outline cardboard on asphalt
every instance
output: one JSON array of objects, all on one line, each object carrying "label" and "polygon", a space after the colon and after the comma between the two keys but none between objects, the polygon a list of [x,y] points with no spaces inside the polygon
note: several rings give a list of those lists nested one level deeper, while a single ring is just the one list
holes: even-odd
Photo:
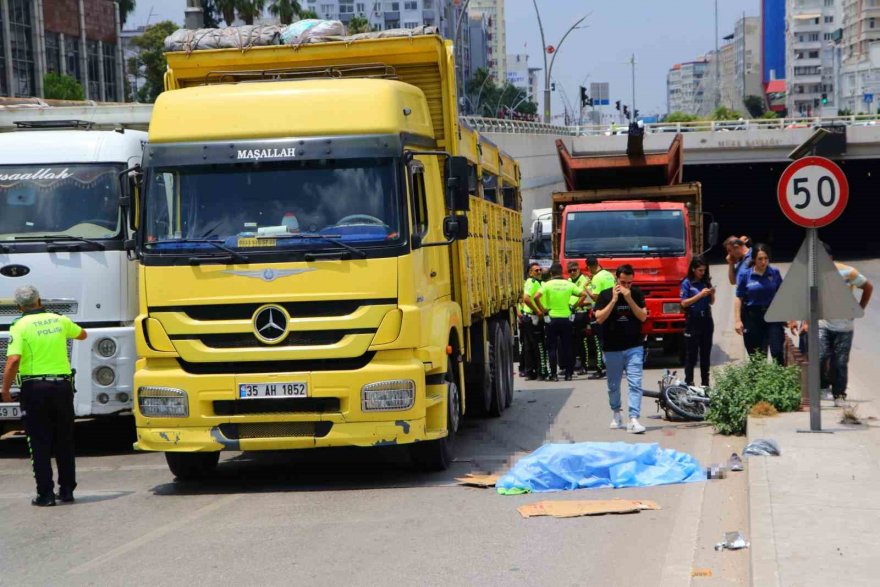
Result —
[{"label": "cardboard on asphalt", "polygon": [[[809,299],[809,241],[805,239],[798,252],[765,316],[766,322],[785,322],[791,320],[808,320],[810,316]],[[865,313],[856,301],[850,289],[845,283],[831,258],[822,246],[817,246],[816,251],[818,295],[817,318],[822,319],[850,319],[861,318]]]}]

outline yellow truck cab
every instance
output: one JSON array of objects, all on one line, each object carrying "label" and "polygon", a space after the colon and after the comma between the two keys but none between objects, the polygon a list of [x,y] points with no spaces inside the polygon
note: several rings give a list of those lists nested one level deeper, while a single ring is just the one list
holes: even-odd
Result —
[{"label": "yellow truck cab", "polygon": [[451,44],[434,34],[276,46],[169,53],[165,92],[157,99],[150,124],[140,197],[128,210],[138,229],[132,244],[139,259],[140,308],[136,326],[139,360],[135,374],[137,449],[165,452],[170,469],[179,478],[198,478],[218,464],[219,452],[408,444],[415,465],[428,469],[445,469],[451,461],[455,433],[464,410],[498,416],[513,398],[513,309],[521,294],[521,233],[519,171],[517,162],[458,120]]}]

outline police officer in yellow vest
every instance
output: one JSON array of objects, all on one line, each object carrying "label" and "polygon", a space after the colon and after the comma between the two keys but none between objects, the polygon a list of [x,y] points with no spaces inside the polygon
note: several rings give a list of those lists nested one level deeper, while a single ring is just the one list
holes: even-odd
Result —
[{"label": "police officer in yellow vest", "polygon": [[562,278],[562,266],[556,262],[550,269],[551,279],[543,284],[535,296],[535,301],[541,311],[550,316],[550,321],[545,338],[549,354],[550,368],[550,381],[558,381],[557,370],[557,364],[564,368],[564,379],[571,382],[573,373],[572,344],[572,311],[570,301],[572,296],[578,296],[577,305],[582,305],[587,291],[570,281]]},{"label": "police officer in yellow vest", "polygon": [[31,501],[34,506],[52,506],[56,503],[51,462],[51,457],[54,452],[58,469],[59,500],[72,503],[76,484],[73,439],[73,385],[67,351],[67,339],[85,340],[86,331],[66,317],[43,310],[38,290],[34,286],[26,285],[15,289],[15,300],[24,315],[11,325],[2,388],[3,401],[12,401],[10,389],[17,375],[21,378],[20,402],[37,486],[37,496]]},{"label": "police officer in yellow vest", "polygon": [[546,353],[544,347],[544,334],[543,313],[534,301],[534,297],[542,285],[541,277],[542,271],[539,263],[532,263],[529,267],[528,278],[524,281],[522,302],[523,306],[524,346],[523,351],[526,376],[528,380],[543,379],[547,376]]},{"label": "police officer in yellow vest", "polygon": [[[574,313],[572,346],[573,350],[573,356],[576,361],[575,367],[580,375],[586,375],[589,360],[586,331],[589,324],[589,311],[593,301],[589,295],[584,297],[584,303],[579,303],[579,295],[573,294],[569,301]],[[577,261],[570,261],[567,265],[570,281],[576,285],[582,290],[586,290],[590,282],[589,278],[580,270]]]}]

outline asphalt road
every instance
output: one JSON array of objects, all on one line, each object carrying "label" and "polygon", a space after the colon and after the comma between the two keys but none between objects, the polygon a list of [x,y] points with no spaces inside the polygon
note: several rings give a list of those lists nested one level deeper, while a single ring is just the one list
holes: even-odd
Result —
[{"label": "asphalt road", "polygon": [[[99,585],[246,584],[391,585],[688,585],[693,569],[710,569],[712,576],[692,580],[702,585],[748,585],[748,552],[715,552],[713,546],[727,530],[749,531],[745,474],[703,483],[623,490],[598,490],[506,497],[489,490],[459,487],[453,479],[470,472],[502,472],[518,458],[547,442],[609,441],[654,442],[692,454],[705,464],[721,461],[742,448],[742,439],[716,436],[708,425],[663,421],[648,397],[641,406],[647,433],[639,438],[607,427],[610,419],[604,381],[575,380],[571,383],[533,383],[518,379],[514,405],[499,420],[467,419],[457,442],[457,460],[447,473],[427,474],[413,472],[396,449],[314,451],[297,454],[228,453],[221,462],[215,479],[196,484],[174,482],[161,455],[130,451],[131,432],[121,424],[79,423],[77,503],[39,510],[28,505],[34,487],[23,439],[0,440],[0,585],[92,584]],[[545,499],[599,499],[636,498],[655,500],[663,509],[636,514],[565,519],[520,517],[517,506]],[[741,344],[731,330],[730,287],[719,284],[715,363],[741,355]],[[655,388],[661,371],[656,368],[645,371],[644,386]]]}]

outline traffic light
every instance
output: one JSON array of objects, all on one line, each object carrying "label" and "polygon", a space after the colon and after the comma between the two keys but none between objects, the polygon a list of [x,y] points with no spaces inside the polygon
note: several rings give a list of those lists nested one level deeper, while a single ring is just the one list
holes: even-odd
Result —
[{"label": "traffic light", "polygon": [[639,111],[636,109],[634,109],[633,114],[633,118],[636,119],[639,117]]},{"label": "traffic light", "polygon": [[621,102],[622,101],[618,100],[615,102],[615,106],[616,110],[620,111],[621,109]]},{"label": "traffic light", "polygon": [[555,91],[555,82],[551,82],[551,91]]},{"label": "traffic light", "polygon": [[623,114],[628,120],[630,117],[630,113],[628,107],[628,105],[624,105],[623,108]]},{"label": "traffic light", "polygon": [[580,86],[580,100],[582,108],[587,106],[588,104],[589,99],[587,95],[587,91],[585,87],[584,86]]},{"label": "traffic light", "polygon": [[822,93],[821,96],[821,102],[823,105],[827,105],[828,104],[828,100],[827,93]]},{"label": "traffic light", "polygon": [[587,105],[592,107],[594,104],[594,99],[592,98],[588,98],[587,101]]}]

